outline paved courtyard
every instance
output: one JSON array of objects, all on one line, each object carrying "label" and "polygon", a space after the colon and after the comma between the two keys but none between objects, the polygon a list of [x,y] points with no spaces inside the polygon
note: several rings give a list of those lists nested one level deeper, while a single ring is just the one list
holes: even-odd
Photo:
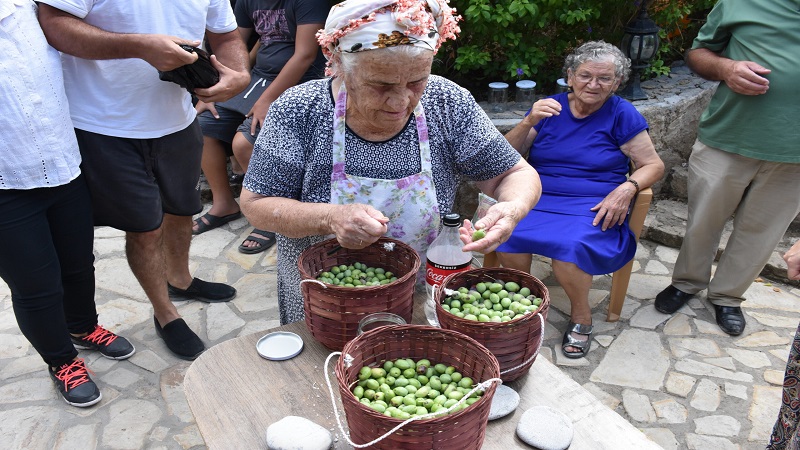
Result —
[{"label": "paved courtyard", "polygon": [[[561,335],[567,323],[569,304],[562,290],[556,286],[546,262],[534,261],[533,273],[549,285],[553,304],[549,314],[542,356],[554,362],[580,384],[666,449],[763,449],[778,411],[783,373],[789,345],[800,317],[800,289],[763,279],[755,280],[746,295],[745,312],[749,323],[742,337],[731,338],[718,330],[712,311],[701,295],[672,317],[656,312],[652,305],[654,296],[666,285],[678,250],[644,240],[639,244],[631,282],[620,322],[605,323],[610,276],[597,276],[591,296],[596,334],[592,349],[587,359],[568,360],[560,352]],[[95,242],[98,309],[101,323],[131,339],[138,351],[127,361],[108,360],[92,352],[82,352],[102,391],[103,402],[86,410],[64,404],[49,378],[43,362],[20,333],[14,319],[8,287],[0,284],[0,447],[10,449],[182,449],[205,448],[184,395],[182,381],[189,363],[173,357],[153,331],[151,306],[126,264],[123,233],[109,228],[97,228]],[[278,325],[275,265],[275,248],[258,255],[241,255],[236,248],[250,229],[244,218],[193,238],[191,257],[193,274],[204,279],[230,282],[240,293],[231,303],[210,305],[192,301],[178,303],[178,310],[209,346],[242,335],[260,332]]]}]

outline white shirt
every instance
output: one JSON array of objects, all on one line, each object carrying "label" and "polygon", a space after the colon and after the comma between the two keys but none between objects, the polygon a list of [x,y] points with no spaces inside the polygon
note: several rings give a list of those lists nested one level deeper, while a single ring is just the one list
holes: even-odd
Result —
[{"label": "white shirt", "polygon": [[35,3],[31,0],[1,0],[0,5],[0,46],[2,53],[0,60],[0,96],[4,110],[0,115],[0,189],[28,189],[66,185],[80,174],[79,164],[81,160],[64,89],[59,53],[47,43],[38,22]]},{"label": "white shirt", "polygon": [[[174,83],[159,80],[157,69],[140,59],[88,60],[65,54],[62,56],[65,82],[75,128],[103,135],[139,139],[158,138],[184,129],[192,123],[196,114],[187,91]],[[98,28],[115,33],[152,33],[174,36],[192,41],[202,41],[206,29],[217,34],[236,30],[237,25],[228,0],[39,0],[45,3],[73,15]]]}]

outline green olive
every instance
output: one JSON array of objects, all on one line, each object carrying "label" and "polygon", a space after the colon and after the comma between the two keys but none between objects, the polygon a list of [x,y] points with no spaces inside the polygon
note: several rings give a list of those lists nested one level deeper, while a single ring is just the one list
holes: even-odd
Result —
[{"label": "green olive", "polygon": [[479,240],[485,237],[486,233],[484,229],[478,229],[473,232],[472,236],[472,240],[475,241]]}]

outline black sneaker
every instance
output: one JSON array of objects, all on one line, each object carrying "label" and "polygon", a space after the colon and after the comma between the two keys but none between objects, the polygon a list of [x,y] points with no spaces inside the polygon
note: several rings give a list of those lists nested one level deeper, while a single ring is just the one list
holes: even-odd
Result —
[{"label": "black sneaker", "polygon": [[76,348],[83,349],[90,349],[99,351],[103,356],[111,359],[120,360],[130,357],[135,351],[135,347],[126,339],[113,333],[99,325],[95,325],[94,331],[83,337],[79,337],[71,336],[72,341]]},{"label": "black sneaker", "polygon": [[90,378],[83,359],[78,358],[55,369],[48,367],[49,374],[66,402],[72,406],[83,407],[87,407],[95,404],[101,401],[102,395],[97,386]]}]

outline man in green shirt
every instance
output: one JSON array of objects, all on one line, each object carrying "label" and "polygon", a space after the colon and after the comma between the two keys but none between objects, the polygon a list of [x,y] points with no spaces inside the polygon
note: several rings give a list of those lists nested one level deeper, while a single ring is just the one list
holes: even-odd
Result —
[{"label": "man in green shirt", "polygon": [[[796,0],[720,0],[710,13],[686,57],[688,66],[701,77],[721,82],[700,120],[698,137],[689,160],[688,201],[689,211],[686,234],[674,270],[671,284],[656,297],[655,308],[670,315],[683,306],[697,292],[707,288],[707,299],[714,305],[718,326],[729,335],[740,335],[745,327],[745,320],[740,307],[744,293],[766,263],[791,222],[800,212],[800,87],[800,66],[796,61],[800,45],[800,3]],[[712,279],[711,269],[725,222],[735,211],[734,228]]]}]

